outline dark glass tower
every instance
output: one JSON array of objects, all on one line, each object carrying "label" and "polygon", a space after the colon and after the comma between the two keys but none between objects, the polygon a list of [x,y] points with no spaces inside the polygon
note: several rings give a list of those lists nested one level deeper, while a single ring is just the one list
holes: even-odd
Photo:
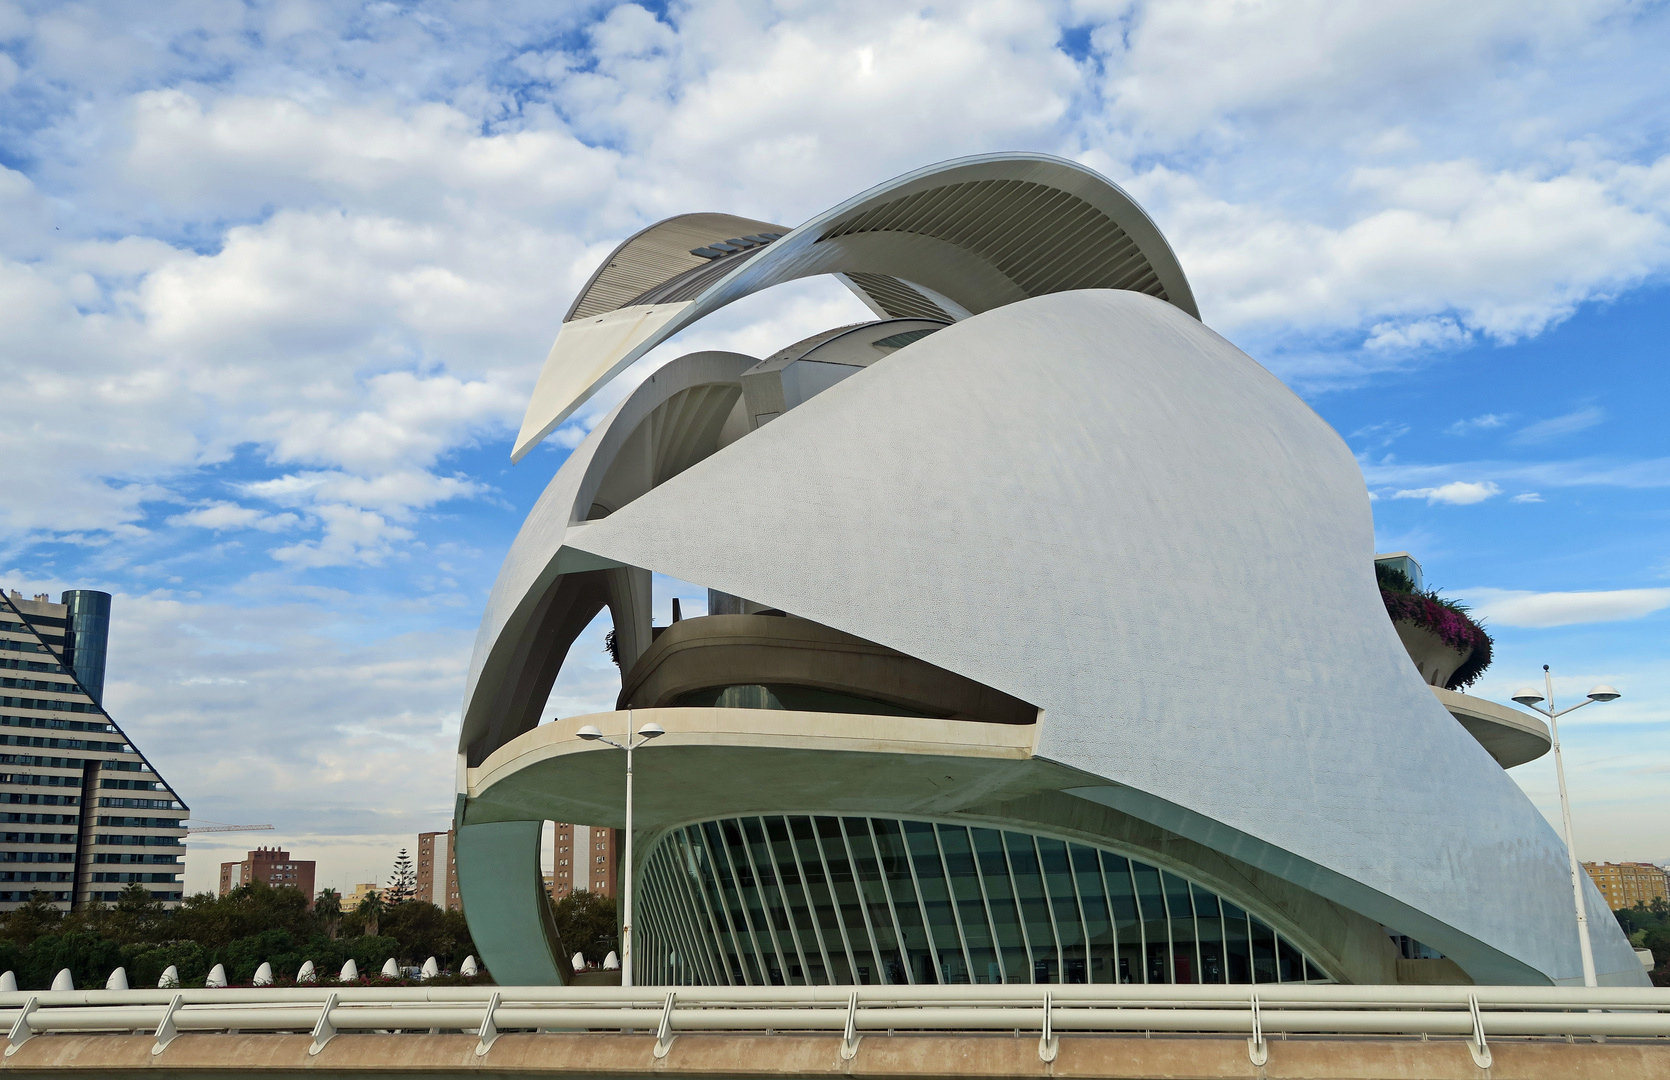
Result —
[{"label": "dark glass tower", "polygon": [[62,593],[60,602],[68,607],[66,643],[67,660],[77,678],[95,702],[102,703],[112,596],[105,592],[90,590],[70,590]]}]

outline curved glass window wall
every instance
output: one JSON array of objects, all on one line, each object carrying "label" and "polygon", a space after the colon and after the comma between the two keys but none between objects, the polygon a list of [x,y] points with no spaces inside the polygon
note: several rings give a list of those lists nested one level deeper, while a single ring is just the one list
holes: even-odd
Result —
[{"label": "curved glass window wall", "polygon": [[1007,830],[894,819],[789,815],[714,820],[673,830],[649,854],[638,882],[636,972],[640,984],[685,985],[1009,983],[1264,983],[1332,980],[1259,917],[1181,876],[1103,848]]},{"label": "curved glass window wall", "polygon": [[708,688],[686,692],[674,700],[674,707],[705,707],[784,710],[812,712],[830,712],[867,715],[922,716],[922,713],[874,699],[811,687],[788,684],[750,684]]}]

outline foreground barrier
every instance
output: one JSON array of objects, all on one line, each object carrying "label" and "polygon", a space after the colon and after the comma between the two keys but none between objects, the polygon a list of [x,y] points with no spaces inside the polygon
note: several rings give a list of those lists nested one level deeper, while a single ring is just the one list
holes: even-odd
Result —
[{"label": "foreground barrier", "polygon": [[315,1055],[340,1032],[465,1032],[477,1035],[476,1055],[487,1056],[499,1034],[509,1030],[655,1033],[655,1057],[663,1057],[679,1033],[840,1032],[842,1057],[851,1060],[865,1032],[1036,1032],[1040,1059],[1054,1061],[1062,1033],[1186,1033],[1246,1035],[1250,1064],[1264,1065],[1270,1035],[1464,1036],[1480,1068],[1491,1067],[1490,1038],[1537,1036],[1670,1040],[1670,990],[1639,988],[1350,986],[1277,984],[1254,986],[1092,986],[1086,985],[552,988],[540,987],[340,987],[0,992],[0,1022],[9,1026],[7,1057],[32,1038],[49,1033],[152,1032],[157,1056],[182,1032],[310,1032]]}]

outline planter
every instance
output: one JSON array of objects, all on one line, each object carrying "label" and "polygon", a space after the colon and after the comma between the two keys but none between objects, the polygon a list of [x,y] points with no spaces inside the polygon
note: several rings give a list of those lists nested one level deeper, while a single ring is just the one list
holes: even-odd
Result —
[{"label": "planter", "polygon": [[1447,688],[1454,674],[1472,656],[1472,646],[1463,651],[1446,642],[1434,632],[1406,619],[1393,623],[1398,635],[1410,657],[1423,678],[1429,685]]},{"label": "planter", "polygon": [[1462,606],[1428,593],[1418,593],[1381,586],[1383,603],[1409,655],[1424,679],[1431,685],[1459,691],[1472,684],[1491,663],[1493,650],[1492,639]]}]

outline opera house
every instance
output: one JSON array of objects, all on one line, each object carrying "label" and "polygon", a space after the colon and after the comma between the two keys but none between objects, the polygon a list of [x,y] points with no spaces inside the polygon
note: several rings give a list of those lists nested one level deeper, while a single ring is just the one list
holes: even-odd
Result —
[{"label": "opera house", "polygon": [[[475,943],[499,984],[560,984],[572,976],[540,879],[542,822],[625,825],[624,755],[582,728],[619,739],[649,723],[666,732],[635,755],[633,979],[637,984],[1114,983],[1284,982],[1541,984],[1582,982],[1566,848],[1505,770],[1546,750],[1548,732],[1530,715],[1457,693],[1422,662],[1419,635],[1391,619],[1377,584],[1370,499],[1359,466],[1338,434],[1277,378],[1201,322],[1184,270],[1155,225],[1121,189],[1083,166],[1039,154],[958,159],[891,180],[793,227],[709,212],[671,217],[615,249],[573,302],[540,377],[513,455],[520,459],[598,390],[661,342],[735,300],[808,275],[836,275],[876,316],[755,356],[699,351],[666,363],[622,399],[566,459],[526,520],[495,583],[476,644],[462,720],[455,819],[459,886]],[[606,607],[621,675],[617,712],[539,722],[576,638]],[[1642,967],[1612,919],[1595,918],[1594,953],[1602,984],[1646,985]],[[652,625],[655,574],[708,588],[707,613]]]}]

